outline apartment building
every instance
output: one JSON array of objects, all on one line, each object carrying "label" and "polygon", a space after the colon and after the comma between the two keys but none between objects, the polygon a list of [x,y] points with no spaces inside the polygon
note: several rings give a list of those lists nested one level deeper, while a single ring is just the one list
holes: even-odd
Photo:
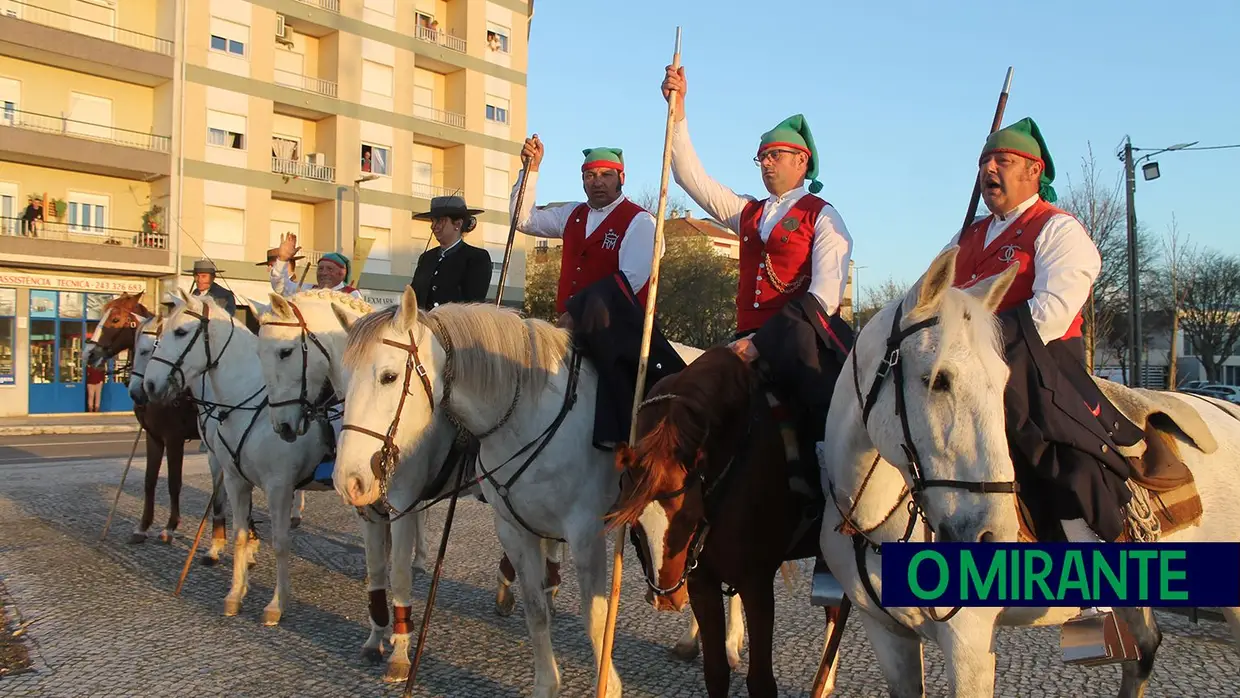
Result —
[{"label": "apartment building", "polygon": [[[497,280],[508,229],[507,203],[525,130],[529,3],[517,0],[0,0],[0,415],[81,412],[86,408],[81,350],[103,303],[120,292],[144,291],[150,308],[161,293],[191,282],[181,271],[203,256],[213,258],[245,314],[269,296],[264,254],[286,233],[296,233],[311,266],[325,252],[339,249],[352,257],[354,235],[374,240],[358,286],[375,305],[393,302],[408,283],[419,255],[433,243],[427,223],[410,219],[436,196],[460,192],[473,207],[486,209],[468,240],[491,251]],[[520,240],[514,253],[504,302],[521,303],[526,241]],[[110,382],[104,387],[104,411],[131,409],[122,385]]]}]

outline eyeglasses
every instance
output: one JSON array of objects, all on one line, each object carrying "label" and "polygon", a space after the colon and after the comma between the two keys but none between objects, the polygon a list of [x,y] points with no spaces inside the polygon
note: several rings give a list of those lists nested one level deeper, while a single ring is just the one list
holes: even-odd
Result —
[{"label": "eyeglasses", "polygon": [[755,165],[761,166],[765,161],[769,159],[773,160],[778,159],[779,155],[786,154],[795,155],[796,151],[781,149],[771,149],[764,152],[753,158]]}]

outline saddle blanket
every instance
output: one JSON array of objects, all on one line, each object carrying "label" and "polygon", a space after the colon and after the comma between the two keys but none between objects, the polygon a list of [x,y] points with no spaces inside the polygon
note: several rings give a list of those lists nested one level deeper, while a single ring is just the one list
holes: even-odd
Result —
[{"label": "saddle blanket", "polygon": [[309,481],[299,488],[310,491],[328,491],[334,489],[333,472],[334,474],[335,459],[324,461],[317,466]]}]

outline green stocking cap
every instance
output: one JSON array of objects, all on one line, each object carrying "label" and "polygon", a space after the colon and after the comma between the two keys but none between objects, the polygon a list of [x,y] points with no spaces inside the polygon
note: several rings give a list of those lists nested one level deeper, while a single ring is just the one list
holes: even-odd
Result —
[{"label": "green stocking cap", "polygon": [[585,158],[582,168],[583,172],[596,168],[611,168],[623,172],[624,168],[623,154],[621,148],[601,147],[582,150]]},{"label": "green stocking cap", "polygon": [[349,275],[351,271],[351,265],[349,259],[337,252],[333,252],[322,255],[321,259],[327,260],[342,267],[345,271],[344,283],[347,285],[349,282]]},{"label": "green stocking cap", "polygon": [[771,130],[762,135],[758,152],[774,147],[786,147],[804,152],[810,156],[807,165],[806,179],[812,180],[807,190],[815,194],[821,191],[823,185],[817,181],[819,162],[818,153],[808,123],[803,115],[797,114],[786,119]]},{"label": "green stocking cap", "polygon": [[1039,194],[1042,199],[1050,203],[1057,201],[1057,194],[1051,185],[1055,177],[1055,169],[1051,155],[1044,139],[1036,123],[1028,117],[995,132],[988,137],[980,157],[993,153],[1002,152],[1011,153],[1032,160],[1043,162],[1044,170],[1041,176]]}]

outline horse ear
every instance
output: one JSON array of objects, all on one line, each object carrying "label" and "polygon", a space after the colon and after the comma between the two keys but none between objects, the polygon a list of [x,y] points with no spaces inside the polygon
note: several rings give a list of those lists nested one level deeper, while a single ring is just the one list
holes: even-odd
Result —
[{"label": "horse ear", "polygon": [[406,285],[402,295],[396,321],[397,326],[402,331],[407,331],[413,329],[416,325],[418,310],[416,295],[411,286]]},{"label": "horse ear", "polygon": [[272,312],[281,319],[286,320],[290,319],[294,316],[288,303],[282,295],[272,292],[268,295],[270,296]]},{"label": "horse ear", "polygon": [[335,302],[331,302],[331,307],[335,316],[342,326],[346,331],[350,330],[353,325],[360,316],[353,315],[344,307]]},{"label": "horse ear", "polygon": [[986,279],[969,288],[968,292],[981,300],[989,313],[995,313],[1011,286],[1019,270],[1019,264],[1014,262],[1001,273]]},{"label": "horse ear", "polygon": [[959,246],[952,246],[938,255],[918,284],[917,304],[910,315],[930,315],[936,310],[943,295],[953,284],[955,272],[955,263],[959,250]]}]

